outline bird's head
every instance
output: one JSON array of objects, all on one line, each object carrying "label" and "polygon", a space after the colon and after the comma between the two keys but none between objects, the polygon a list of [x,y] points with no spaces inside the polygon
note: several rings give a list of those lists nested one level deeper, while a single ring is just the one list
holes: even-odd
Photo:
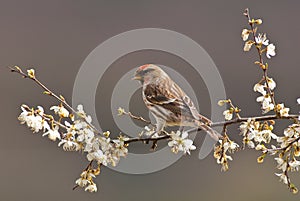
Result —
[{"label": "bird's head", "polygon": [[146,64],[141,66],[137,69],[133,78],[133,80],[137,80],[142,82],[142,83],[155,79],[159,78],[163,78],[167,76],[168,76],[161,68],[153,64]]}]

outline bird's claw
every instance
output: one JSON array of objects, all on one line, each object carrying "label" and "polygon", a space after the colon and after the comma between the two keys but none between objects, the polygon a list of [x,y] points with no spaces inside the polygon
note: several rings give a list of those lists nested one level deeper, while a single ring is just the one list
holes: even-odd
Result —
[{"label": "bird's claw", "polygon": [[151,151],[155,151],[155,149],[156,149],[158,145],[157,144],[157,140],[154,140],[152,146],[151,147]]}]

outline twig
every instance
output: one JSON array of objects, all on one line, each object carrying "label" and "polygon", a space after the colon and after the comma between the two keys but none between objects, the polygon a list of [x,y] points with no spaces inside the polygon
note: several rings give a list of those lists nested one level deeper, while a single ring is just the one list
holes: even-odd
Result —
[{"label": "twig", "polygon": [[165,139],[169,139],[171,137],[168,135],[163,135],[158,137],[152,138],[142,138],[138,137],[134,138],[131,138],[128,140],[124,142],[128,144],[132,142],[136,142],[143,141],[141,142],[153,141],[157,141]]},{"label": "twig", "polygon": [[[242,123],[240,122],[245,122],[250,118],[256,121],[278,120],[281,119],[297,119],[299,115],[291,114],[287,116],[278,117],[277,115],[268,115],[262,116],[248,117],[238,118],[228,121],[224,121],[212,123],[211,127],[214,127],[223,126],[223,128],[233,124]],[[143,138],[139,137],[135,138],[130,138],[129,140],[125,141],[128,144],[132,142],[138,142],[143,141],[141,142],[152,141],[157,141],[167,139],[171,138],[170,137],[169,135],[164,135],[157,137],[153,138],[149,137],[150,138]],[[186,132],[190,133],[191,132],[199,131],[202,129],[200,128],[192,128],[186,131]]]},{"label": "twig", "polygon": [[265,81],[267,88],[269,94],[270,94],[273,105],[274,103],[275,109],[276,114],[278,114],[277,110],[276,109],[276,104],[274,96],[274,94],[271,90],[269,86],[267,78],[268,78],[267,71],[268,70],[267,66],[265,65],[262,56],[262,52],[259,47],[259,45],[256,40],[256,31],[251,20],[249,12],[249,9],[247,8],[244,13],[248,20],[248,23],[250,26],[253,38],[254,43],[258,53],[259,57],[259,63],[265,66],[266,66],[264,69],[263,67],[263,78]]},{"label": "twig", "polygon": [[[91,167],[94,160],[91,160],[88,164],[86,168],[83,170],[86,171]],[[80,186],[77,184],[71,189],[74,190]]]},{"label": "twig", "polygon": [[134,115],[130,112],[124,112],[124,114],[128,115],[130,118],[141,121],[145,123],[153,125],[151,122],[152,121],[147,120],[140,116],[136,116]]},{"label": "twig", "polygon": [[228,98],[228,102],[230,106],[234,111],[234,112],[239,120],[240,118],[241,120],[241,116],[239,115],[240,109],[239,109],[233,105],[232,101],[229,99]]},{"label": "twig", "polygon": [[100,134],[102,133],[98,130],[90,123],[84,118],[76,112],[76,110],[71,107],[66,101],[64,98],[57,95],[48,88],[42,83],[34,76],[29,76],[25,73],[23,72],[21,68],[17,67],[13,68],[14,67],[8,67],[11,71],[12,72],[18,73],[18,74],[22,75],[23,78],[27,78],[32,80],[36,83],[47,92],[47,94],[53,97],[59,101],[63,104],[70,110],[80,118],[84,120],[94,131],[95,133]]},{"label": "twig", "polygon": [[[269,120],[284,119],[296,119],[300,116],[299,115],[291,114],[290,115],[278,117],[277,115],[267,115],[261,116],[249,117],[237,118],[232,120],[226,121],[216,122],[212,123],[211,127],[215,127],[225,125],[229,125],[233,124],[247,121],[250,118],[256,121],[265,121]],[[196,130],[198,129],[193,129]]]},{"label": "twig", "polygon": [[283,147],[280,147],[272,149],[268,149],[267,148],[266,153],[274,151],[285,151],[290,147],[296,142],[300,140],[300,137],[295,138],[293,141],[291,141],[287,146]]}]

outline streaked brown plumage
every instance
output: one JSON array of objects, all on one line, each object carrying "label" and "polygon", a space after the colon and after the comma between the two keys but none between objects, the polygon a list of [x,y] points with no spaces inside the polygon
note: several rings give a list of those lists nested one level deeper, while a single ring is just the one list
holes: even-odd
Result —
[{"label": "streaked brown plumage", "polygon": [[153,64],[146,64],[138,68],[133,79],[140,81],[143,87],[142,91],[143,99],[147,107],[152,113],[156,120],[156,126],[157,132],[161,132],[165,126],[181,126],[198,127],[207,132],[213,139],[217,140],[222,136],[210,127],[211,123],[211,120],[202,115],[200,115],[193,102],[177,84],[159,67]]}]

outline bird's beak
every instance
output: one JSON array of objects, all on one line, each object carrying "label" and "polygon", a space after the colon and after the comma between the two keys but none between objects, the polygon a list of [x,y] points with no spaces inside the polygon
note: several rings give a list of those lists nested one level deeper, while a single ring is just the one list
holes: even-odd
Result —
[{"label": "bird's beak", "polygon": [[141,80],[143,78],[139,75],[137,74],[139,73],[135,73],[134,78],[133,76],[132,80]]}]

